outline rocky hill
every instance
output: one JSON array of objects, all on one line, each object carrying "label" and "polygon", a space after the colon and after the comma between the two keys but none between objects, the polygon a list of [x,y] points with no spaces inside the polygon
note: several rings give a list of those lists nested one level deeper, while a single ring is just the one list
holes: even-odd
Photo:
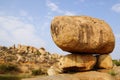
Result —
[{"label": "rocky hill", "polygon": [[19,67],[20,72],[25,73],[31,73],[32,70],[36,70],[41,69],[45,72],[43,73],[46,73],[47,69],[56,62],[58,62],[58,61],[62,56],[58,54],[55,54],[57,53],[52,54],[48,52],[43,48],[38,48],[40,49],[34,48],[36,47],[29,46],[18,44],[17,47],[14,45],[10,47],[0,46],[0,62],[1,66],[3,64],[12,64],[17,65],[18,69]]}]

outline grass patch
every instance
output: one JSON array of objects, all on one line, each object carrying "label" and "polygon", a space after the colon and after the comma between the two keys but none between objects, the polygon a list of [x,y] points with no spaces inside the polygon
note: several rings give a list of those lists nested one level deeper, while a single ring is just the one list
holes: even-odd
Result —
[{"label": "grass patch", "polygon": [[9,73],[7,74],[0,74],[0,80],[19,80],[27,78],[32,78],[33,76],[29,74],[13,74]]},{"label": "grass patch", "polygon": [[113,62],[116,66],[120,66],[120,61],[114,60],[113,59]]},{"label": "grass patch", "polygon": [[40,69],[36,69],[38,70],[32,70],[32,75],[34,76],[41,75],[45,75],[45,73]]},{"label": "grass patch", "polygon": [[16,75],[5,74],[3,75],[4,74],[0,75],[0,80],[21,80],[22,78]]},{"label": "grass patch", "polygon": [[0,64],[0,73],[2,74],[15,72],[19,72],[19,70],[17,66],[17,65],[12,64],[8,63],[4,64]]},{"label": "grass patch", "polygon": [[117,75],[118,74],[114,71],[112,70],[108,73],[113,76]]}]

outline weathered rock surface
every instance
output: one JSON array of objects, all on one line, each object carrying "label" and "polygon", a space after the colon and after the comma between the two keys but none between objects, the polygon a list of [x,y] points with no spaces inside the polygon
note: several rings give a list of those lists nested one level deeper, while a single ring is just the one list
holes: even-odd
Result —
[{"label": "weathered rock surface", "polygon": [[99,19],[86,16],[58,16],[54,18],[51,24],[51,31],[52,37],[57,46],[61,48],[62,50],[70,52],[77,52],[82,53],[85,52],[83,53],[95,54],[93,53],[100,54],[107,54],[112,52],[114,48],[115,43],[115,39],[112,31],[110,27],[107,23],[102,20],[99,20]]},{"label": "weathered rock surface", "polygon": [[22,79],[25,80],[115,80],[110,74],[93,71],[89,71],[91,72],[81,72],[73,74],[62,74],[51,76],[42,77],[27,79]]},{"label": "weathered rock surface", "polygon": [[79,71],[83,71],[88,70],[94,69],[93,68],[96,63],[96,57],[95,57],[91,55],[87,55],[73,54],[69,54],[61,58],[60,63],[60,68],[63,69],[64,72],[69,71],[67,72],[72,71],[77,71],[75,72]]},{"label": "weathered rock surface", "polygon": [[105,54],[103,55],[99,55],[98,60],[98,64],[97,62],[98,66],[97,64],[98,68],[110,69],[114,66],[113,65],[112,59],[110,55]]}]

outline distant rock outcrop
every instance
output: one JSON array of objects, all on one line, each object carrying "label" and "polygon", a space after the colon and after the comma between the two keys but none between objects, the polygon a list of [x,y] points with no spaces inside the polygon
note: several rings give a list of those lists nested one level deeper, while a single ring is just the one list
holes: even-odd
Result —
[{"label": "distant rock outcrop", "polygon": [[[24,73],[24,72],[27,73],[31,72],[31,70],[37,69],[41,68],[46,69],[45,71],[47,71],[47,69],[55,63],[59,61],[59,60],[62,56],[63,55],[55,54],[51,54],[48,52],[43,48],[38,49],[34,47],[30,46],[29,46],[18,44],[17,48],[15,45],[14,45],[10,47],[8,47],[0,46],[0,64],[7,63],[5,64],[10,63],[18,65],[18,67],[20,70],[20,71]],[[46,73],[48,72],[44,72]]]}]

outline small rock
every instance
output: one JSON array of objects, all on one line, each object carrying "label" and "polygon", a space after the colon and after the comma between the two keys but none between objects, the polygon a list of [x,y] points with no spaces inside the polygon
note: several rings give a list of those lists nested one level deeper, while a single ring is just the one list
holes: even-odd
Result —
[{"label": "small rock", "polygon": [[105,54],[103,55],[99,55],[98,60],[98,65],[97,63],[98,68],[111,69],[113,66],[113,64],[111,56],[108,54],[109,55]]},{"label": "small rock", "polygon": [[62,73],[63,71],[60,67],[60,65],[58,61],[57,63],[56,63],[47,70],[47,73],[50,77],[52,75],[56,75]]}]

